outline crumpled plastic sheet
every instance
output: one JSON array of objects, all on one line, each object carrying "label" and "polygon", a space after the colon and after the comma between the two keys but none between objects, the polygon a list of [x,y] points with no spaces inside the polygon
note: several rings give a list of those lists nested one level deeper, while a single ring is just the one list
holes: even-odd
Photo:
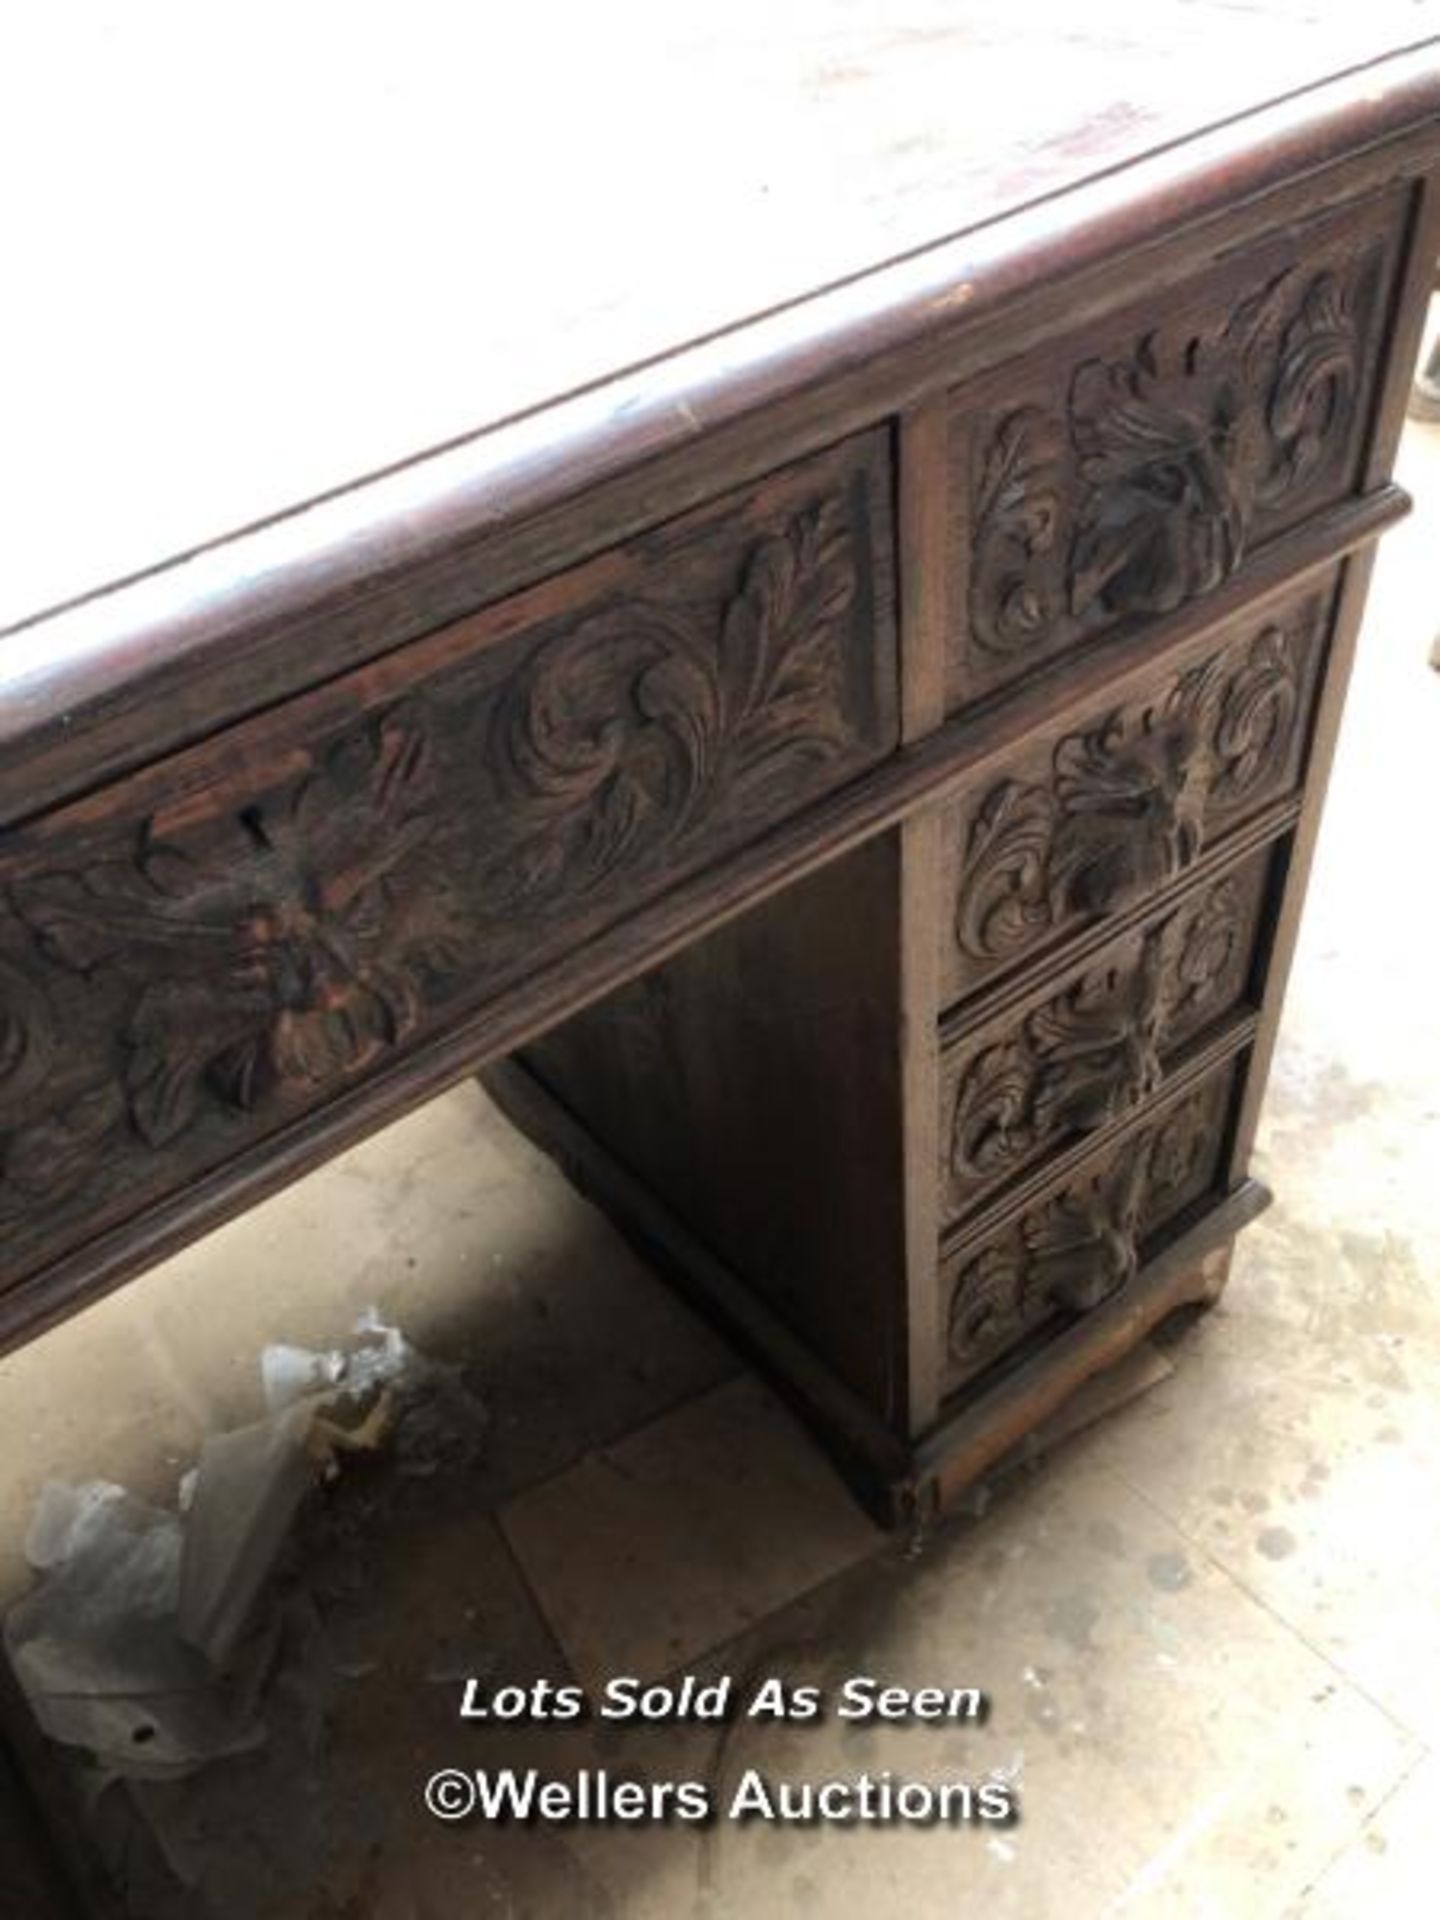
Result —
[{"label": "crumpled plastic sheet", "polygon": [[275,1677],[282,1637],[279,1614],[267,1601],[272,1575],[306,1493],[348,1451],[388,1448],[400,1472],[425,1474],[473,1459],[485,1435],[486,1413],[453,1368],[426,1358],[371,1308],[356,1322],[357,1345],[323,1352],[281,1345],[266,1348],[259,1367],[268,1414],[249,1426],[206,1438],[196,1467],[182,1481],[177,1510],[158,1509],[111,1482],[49,1483],[40,1494],[25,1549],[38,1581],[6,1614],[3,1639],[13,1669],[41,1728],[58,1742],[90,1749],[107,1773],[133,1778],[175,1778],[224,1756],[252,1750],[265,1740],[264,1696]]}]

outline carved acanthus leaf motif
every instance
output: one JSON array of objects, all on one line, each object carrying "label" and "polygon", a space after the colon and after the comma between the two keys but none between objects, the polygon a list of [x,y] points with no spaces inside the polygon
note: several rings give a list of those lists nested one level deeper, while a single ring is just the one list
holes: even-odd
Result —
[{"label": "carved acanthus leaf motif", "polygon": [[1022,1300],[1024,1258],[1004,1244],[991,1245],[963,1269],[950,1296],[946,1344],[954,1365],[971,1372],[1024,1331]]},{"label": "carved acanthus leaf motif", "polygon": [[1270,775],[1276,763],[1283,759],[1293,738],[1298,714],[1300,687],[1293,643],[1281,627],[1270,624],[1255,638],[1238,673],[1214,687],[1213,703],[1215,715],[1210,734],[1211,761],[1210,795],[1221,808],[1241,802]]},{"label": "carved acanthus leaf motif", "polygon": [[1053,759],[1057,820],[1047,864],[1051,921],[1073,912],[1096,917],[1174,878],[1193,862],[1202,845],[1206,770],[1202,736],[1193,707],[1183,697],[1143,710],[1136,725],[1125,712],[1114,714],[1096,730],[1061,740]]},{"label": "carved acanthus leaf motif", "polygon": [[35,1122],[0,1138],[0,1219],[12,1217],[29,1205],[44,1204],[61,1197],[87,1178],[94,1161],[126,1121],[124,1093],[113,1081],[102,1081],[88,1088]]},{"label": "carved acanthus leaf motif", "polygon": [[79,872],[46,874],[17,889],[17,906],[46,959],[83,976],[114,971],[134,989],[121,1038],[125,1105],[135,1130],[152,1147],[170,1142],[192,1122],[204,1089],[230,1107],[246,1111],[285,1086],[314,1085],[352,1070],[415,1027],[426,969],[443,970],[455,957],[442,874],[427,856],[441,821],[431,802],[428,745],[423,725],[398,712],[341,740],[316,770],[286,794],[215,824],[188,846],[158,838],[148,823],[142,830],[132,866],[103,862]]},{"label": "carved acanthus leaf motif", "polygon": [[1032,1106],[1039,1139],[1095,1131],[1155,1092],[1161,1080],[1160,1043],[1162,1008],[1163,936],[1151,935],[1144,940],[1135,966],[1086,976],[1073,991],[1050,1002],[1027,1020],[1027,1035],[1040,1067]]},{"label": "carved acanthus leaf motif", "polygon": [[951,1172],[970,1180],[982,1179],[1021,1162],[1049,1142],[1102,1128],[1153,1092],[1160,1083],[1163,933],[1147,937],[1134,961],[1091,972],[1026,1016],[1017,1037],[984,1049],[960,1081],[951,1112]]},{"label": "carved acanthus leaf motif", "polygon": [[[119,1129],[154,1149],[173,1143],[205,1113],[245,1114],[341,1083],[421,1027],[444,998],[495,967],[494,950],[547,914],[673,850],[693,830],[744,807],[775,773],[856,750],[848,624],[857,589],[857,558],[845,495],[834,494],[751,543],[732,591],[718,606],[619,603],[539,642],[515,677],[455,714],[414,699],[354,726],[317,755],[309,770],[228,814],[142,821],[131,845],[74,870],[38,872],[14,883],[12,932],[25,932],[29,949],[0,966],[0,1207],[19,1203],[51,1164],[74,1186],[104,1166],[106,1140]],[[96,982],[119,1009],[103,1038],[113,1079],[76,1092],[72,1074],[49,1096],[43,970]]]},{"label": "carved acanthus leaf motif", "polygon": [[1191,1186],[1212,1145],[1214,1119],[1207,1094],[1204,1090],[1181,1101],[1156,1127],[1150,1149],[1145,1208],[1150,1217],[1162,1213],[1174,1198]]},{"label": "carved acanthus leaf motif", "polygon": [[830,758],[846,746],[837,631],[853,603],[856,570],[841,503],[831,499],[794,518],[784,530],[759,541],[749,554],[739,587],[723,611],[718,648],[711,629],[667,609],[636,602],[614,608],[541,645],[497,713],[492,738],[502,791],[515,805],[522,833],[499,866],[528,901],[600,884],[622,862],[642,858],[682,837],[697,816],[723,800],[731,804],[781,762]]},{"label": "carved acanthus leaf motif", "polygon": [[975,577],[971,585],[975,636],[980,645],[999,656],[1022,652],[1048,630],[1065,603],[1065,549],[1063,533],[1065,463],[1062,431],[1054,418],[1037,407],[1025,407],[1005,416],[987,450],[977,488],[976,521],[981,533],[975,544]]},{"label": "carved acanthus leaf motif", "polygon": [[1148,1174],[1152,1136],[1142,1133],[1101,1172],[1072,1181],[1061,1193],[1026,1217],[1023,1231],[1028,1257],[1024,1285],[1030,1312],[1039,1300],[1049,1307],[1078,1312],[1088,1311],[1129,1283],[1138,1267],[1137,1231]]},{"label": "carved acanthus leaf motif", "polygon": [[21,1111],[24,1102],[43,1084],[54,1054],[53,1019],[40,989],[15,967],[0,961],[0,1118]]},{"label": "carved acanthus leaf motif", "polygon": [[1239,565],[1249,511],[1240,436],[1246,395],[1227,356],[1218,369],[1206,368],[1201,341],[1192,338],[1169,365],[1155,336],[1147,336],[1126,362],[1083,362],[1072,378],[1068,414],[1081,482],[1069,568],[1069,611],[1081,619],[1097,607],[1109,615],[1168,612],[1220,583]]},{"label": "carved acanthus leaf motif", "polygon": [[1059,808],[1053,793],[1042,788],[1007,780],[991,790],[980,808],[971,833],[964,876],[957,899],[956,935],[962,949],[976,958],[997,960],[1021,952],[1053,923],[1048,866]]},{"label": "carved acanthus leaf motif", "polygon": [[1186,333],[1167,326],[1145,333],[1125,355],[1085,360],[1073,369],[1063,409],[1021,408],[1002,415],[980,457],[974,500],[970,599],[972,639],[992,657],[1015,657],[1052,640],[1066,615],[1085,631],[1127,615],[1166,613],[1215,588],[1235,571],[1251,539],[1258,510],[1273,511],[1314,482],[1348,442],[1355,423],[1363,331],[1375,306],[1379,265],[1372,250],[1348,272],[1282,270],[1239,303],[1222,326]]},{"label": "carved acanthus leaf motif", "polygon": [[968,1376],[1057,1313],[1087,1313],[1132,1282],[1149,1235],[1203,1189],[1213,1161],[1223,1123],[1229,1079],[1221,1077],[1192,1090],[1154,1122],[1120,1138],[1119,1143],[1001,1231],[959,1269],[948,1302],[948,1347],[954,1368]]},{"label": "carved acanthus leaf motif", "polygon": [[1226,878],[1208,890],[1197,907],[1176,916],[1171,929],[1167,929],[1167,941],[1176,947],[1170,971],[1167,993],[1170,1014],[1192,1015],[1217,1000],[1237,960],[1245,949],[1248,922],[1235,882]]},{"label": "carved acanthus leaf motif", "polygon": [[951,1293],[947,1323],[949,1356],[956,1367],[970,1373],[1057,1311],[1086,1312],[1130,1282],[1138,1268],[1137,1230],[1147,1182],[1151,1135],[1143,1132],[1104,1168],[1078,1178],[1025,1215],[1015,1228],[985,1247],[959,1271]]},{"label": "carved acanthus leaf motif", "polygon": [[1183,676],[1164,699],[1136,708],[1119,708],[1090,730],[1063,738],[1054,750],[1048,787],[1003,780],[986,795],[971,830],[957,896],[955,930],[960,949],[976,961],[992,963],[1013,958],[1071,917],[1099,918],[1170,882],[1192,864],[1204,845],[1208,817],[1249,798],[1275,777],[1290,750],[1299,717],[1300,673],[1295,646],[1283,629],[1271,624],[1243,650],[1230,649]]},{"label": "carved acanthus leaf motif", "polygon": [[1304,487],[1353,414],[1357,372],[1357,311],[1368,307],[1374,295],[1373,266],[1361,275],[1359,288],[1347,292],[1335,275],[1323,272],[1308,283],[1299,311],[1285,332],[1276,376],[1268,397],[1266,420],[1271,446],[1271,464],[1259,483],[1259,497],[1269,505]]},{"label": "carved acanthus leaf motif", "polygon": [[993,1044],[978,1056],[959,1084],[951,1114],[949,1159],[952,1173],[979,1180],[1026,1157],[1035,1148],[1034,1091],[1036,1064],[1022,1037]]}]

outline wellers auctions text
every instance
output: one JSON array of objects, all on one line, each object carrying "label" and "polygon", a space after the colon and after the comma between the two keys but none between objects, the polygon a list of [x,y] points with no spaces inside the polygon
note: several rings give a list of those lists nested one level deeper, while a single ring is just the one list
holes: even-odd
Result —
[{"label": "wellers auctions text", "polygon": [[568,1780],[543,1776],[535,1769],[500,1768],[469,1773],[448,1769],[431,1777],[425,1796],[433,1814],[448,1821],[477,1816],[497,1824],[578,1824],[710,1822],[718,1815],[734,1822],[912,1825],[1012,1824],[1019,1812],[1014,1781],[994,1776],[981,1782],[901,1780],[889,1771],[816,1781],[777,1779],[756,1768],[747,1768],[722,1801],[708,1782],[695,1779],[648,1781],[632,1776],[614,1777],[605,1770],[583,1770]]}]

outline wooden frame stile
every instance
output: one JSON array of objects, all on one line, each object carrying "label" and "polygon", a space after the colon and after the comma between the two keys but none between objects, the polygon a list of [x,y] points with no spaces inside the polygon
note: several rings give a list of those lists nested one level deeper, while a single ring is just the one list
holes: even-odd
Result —
[{"label": "wooden frame stile", "polygon": [[[940,1402],[939,1358],[933,1331],[939,1323],[938,1270],[938,1056],[933,1037],[939,1012],[939,968],[944,905],[939,803],[921,807],[901,822],[901,1015],[906,1243],[908,1422],[912,1437],[934,1425]],[[934,733],[945,721],[944,649],[952,616],[953,554],[964,549],[956,530],[956,504],[951,497],[947,410],[941,393],[901,415],[897,436],[901,741],[906,748]]]}]

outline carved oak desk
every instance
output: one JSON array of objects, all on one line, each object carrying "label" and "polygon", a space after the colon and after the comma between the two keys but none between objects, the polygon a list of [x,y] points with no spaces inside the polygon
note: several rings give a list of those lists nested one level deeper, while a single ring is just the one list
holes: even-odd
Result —
[{"label": "carved oak desk", "polygon": [[[312,261],[289,308],[313,355],[276,402],[261,342],[159,380],[128,428],[125,368],[79,369],[73,420],[109,406],[85,453],[28,465],[9,512],[8,596],[74,595],[0,638],[0,1331],[21,1340],[425,1097],[490,1062],[500,1097],[768,1365],[878,1512],[922,1517],[1176,1304],[1216,1292],[1233,1235],[1263,1201],[1246,1170],[1375,535],[1405,504],[1388,477],[1439,241],[1440,65],[1433,42],[1339,75],[1354,50],[1246,14],[1156,1],[1137,28],[1072,35],[1064,100],[1043,95],[1017,134],[1039,48],[992,7],[949,5],[919,64],[877,29],[861,67],[900,78],[879,135],[831,142],[837,212],[785,195],[789,93],[754,97],[755,172],[724,148],[730,201],[692,154],[679,173],[696,221],[655,228],[672,190],[647,152],[656,208],[615,213],[617,258],[676,251],[658,318],[585,254],[597,295],[536,345],[557,400],[348,486],[442,423],[427,407],[451,382],[453,433],[487,405],[445,316],[486,311],[458,245],[383,314],[408,340],[322,419],[329,345],[370,324],[343,248]],[[273,486],[315,496],[224,540],[207,537],[268,502],[245,417],[274,454]],[[529,405],[519,322],[471,356]],[[210,245],[201,226],[166,286],[185,318]],[[155,356],[182,354],[164,299],[139,289]],[[934,125],[928,172],[895,134],[907,101]],[[821,86],[809,128],[856,131]],[[1197,21],[1226,57],[1186,62]],[[545,303],[563,298],[560,275],[536,261]]]}]

